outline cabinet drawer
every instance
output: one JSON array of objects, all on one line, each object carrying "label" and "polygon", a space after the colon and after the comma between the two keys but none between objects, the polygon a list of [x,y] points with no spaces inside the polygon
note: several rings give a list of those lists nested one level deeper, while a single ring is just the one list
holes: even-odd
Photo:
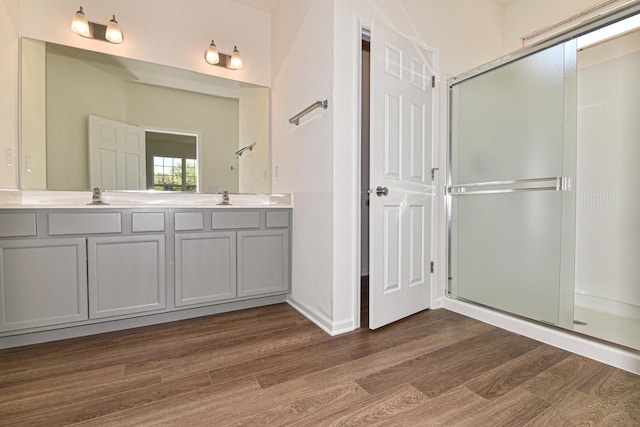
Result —
[{"label": "cabinet drawer", "polygon": [[229,211],[225,212],[212,212],[212,229],[256,228],[260,228],[260,211]]},{"label": "cabinet drawer", "polygon": [[266,211],[266,228],[285,227],[289,226],[289,211]]},{"label": "cabinet drawer", "polygon": [[121,218],[121,213],[49,213],[48,217],[49,235],[63,235],[86,234],[119,233],[122,231]]},{"label": "cabinet drawer", "polygon": [[4,214],[0,214],[0,237],[11,237],[36,236],[36,217],[34,213],[8,213]]},{"label": "cabinet drawer", "polygon": [[149,213],[137,212],[133,212],[132,215],[132,232],[161,232],[165,231],[165,222],[164,213],[160,212]]},{"label": "cabinet drawer", "polygon": [[174,229],[177,231],[204,230],[204,216],[202,212],[181,212],[174,214]]}]

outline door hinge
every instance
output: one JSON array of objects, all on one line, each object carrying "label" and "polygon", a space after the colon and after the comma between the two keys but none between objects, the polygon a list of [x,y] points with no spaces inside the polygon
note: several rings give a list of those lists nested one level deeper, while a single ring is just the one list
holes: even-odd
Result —
[{"label": "door hinge", "polygon": [[439,168],[432,168],[431,171],[431,177],[432,181],[435,180],[435,175],[437,170],[438,172]]},{"label": "door hinge", "polygon": [[430,269],[431,273],[434,273],[435,268],[434,265],[434,261],[431,261],[430,265]]},{"label": "door hinge", "polygon": [[434,88],[435,88],[436,82],[436,76],[434,75],[432,75],[431,82],[431,87]]}]

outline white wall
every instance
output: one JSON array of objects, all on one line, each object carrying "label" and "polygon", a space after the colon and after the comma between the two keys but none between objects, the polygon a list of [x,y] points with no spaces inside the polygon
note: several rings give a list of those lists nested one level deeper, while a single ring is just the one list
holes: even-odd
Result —
[{"label": "white wall", "polygon": [[522,47],[522,37],[536,31],[558,23],[565,19],[573,16],[604,1],[602,0],[519,0],[505,8],[504,27],[504,53],[508,53],[516,50]]},{"label": "white wall", "polygon": [[[13,189],[18,188],[18,81],[18,36],[19,4],[18,0],[1,0],[0,5],[0,95],[0,144],[0,189]],[[12,150],[14,160],[13,166],[8,167],[5,162],[6,149]]]},{"label": "white wall", "polygon": [[[272,16],[274,62],[272,88],[272,152],[273,192],[293,193],[295,206],[293,214],[292,287],[290,302],[326,330],[333,330],[333,228],[333,107],[333,2],[325,0],[283,0]],[[301,121],[299,126],[290,125],[288,119],[316,101],[329,99],[329,110],[317,110]]]}]

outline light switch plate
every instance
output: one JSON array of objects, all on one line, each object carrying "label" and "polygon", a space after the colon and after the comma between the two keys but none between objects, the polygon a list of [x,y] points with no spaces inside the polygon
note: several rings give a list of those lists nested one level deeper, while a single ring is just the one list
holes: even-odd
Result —
[{"label": "light switch plate", "polygon": [[13,150],[10,148],[6,148],[5,151],[5,163],[7,167],[12,167],[13,165]]}]

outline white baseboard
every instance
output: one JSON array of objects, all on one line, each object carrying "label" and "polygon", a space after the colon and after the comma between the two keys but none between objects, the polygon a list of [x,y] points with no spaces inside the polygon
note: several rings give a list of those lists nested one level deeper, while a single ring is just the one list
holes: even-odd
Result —
[{"label": "white baseboard", "polygon": [[334,322],[322,313],[312,308],[306,306],[296,301],[288,295],[287,303],[304,316],[328,334],[333,336],[352,331],[355,329],[355,323],[353,319],[349,319],[337,322]]},{"label": "white baseboard", "polygon": [[444,297],[443,308],[519,334],[542,342],[589,358],[636,374],[640,375],[640,352],[635,352],[623,349],[566,332],[494,311],[480,306]]}]

